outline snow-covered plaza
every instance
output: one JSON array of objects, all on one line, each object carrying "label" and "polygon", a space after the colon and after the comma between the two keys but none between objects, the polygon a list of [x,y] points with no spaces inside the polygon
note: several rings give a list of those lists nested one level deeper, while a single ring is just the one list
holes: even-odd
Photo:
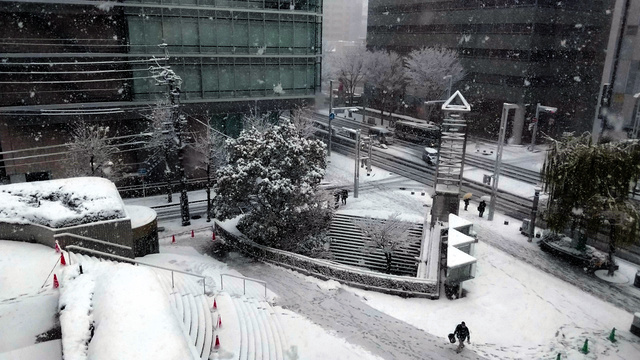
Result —
[{"label": "snow-covered plaza", "polygon": [[[640,291],[631,284],[638,266],[620,260],[620,273],[631,280],[623,284],[609,284],[586,273],[566,272],[549,256],[519,233],[519,221],[499,215],[491,222],[461,208],[460,215],[473,223],[479,239],[476,249],[477,269],[474,279],[463,284],[467,296],[456,300],[405,298],[352,288],[332,280],[324,281],[275,266],[254,261],[234,252],[221,259],[212,258],[213,243],[211,223],[206,223],[204,218],[192,220],[191,227],[181,227],[179,219],[160,221],[160,253],[137,258],[140,262],[203,276],[204,281],[177,273],[174,282],[192,293],[188,304],[205,301],[197,310],[214,324],[220,345],[211,355],[212,359],[555,359],[560,354],[562,359],[640,359],[640,339],[628,331],[634,317],[630,309],[640,303]],[[42,245],[0,240],[0,359],[62,360],[62,345],[65,349],[64,359],[186,359],[201,356],[189,348],[190,335],[181,323],[179,305],[167,271],[150,267],[98,261],[72,254],[64,266],[58,263],[60,256],[54,249]],[[360,198],[351,197],[337,211],[349,214],[381,216],[397,211],[413,221],[423,221],[432,203],[423,185],[374,168],[371,176],[362,178]],[[354,160],[333,153],[325,181],[346,186]],[[460,321],[465,321],[471,332],[471,342],[460,355],[446,337]],[[127,205],[157,205],[166,202],[164,195],[146,198],[124,200]],[[258,282],[243,288],[242,280],[221,274],[249,277],[267,282],[267,294]],[[215,345],[215,338],[208,335],[194,343]],[[191,201],[205,198],[204,191],[190,193]],[[61,287],[54,290],[50,273],[56,273]],[[617,341],[612,343],[608,338],[614,327]],[[62,323],[63,328],[62,339],[55,333]],[[586,339],[590,353],[581,353]],[[589,283],[599,283],[598,287],[588,291]],[[83,264],[83,275],[79,273],[78,262]],[[93,321],[95,332],[87,330]],[[631,294],[623,300],[619,294]]]}]

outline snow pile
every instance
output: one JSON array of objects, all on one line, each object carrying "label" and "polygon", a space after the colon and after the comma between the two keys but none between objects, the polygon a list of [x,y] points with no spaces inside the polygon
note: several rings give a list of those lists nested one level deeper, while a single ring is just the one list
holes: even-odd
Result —
[{"label": "snow pile", "polygon": [[57,228],[78,225],[98,221],[125,218],[126,214],[123,203],[114,184],[108,180],[94,177],[81,177],[37,182],[12,184],[0,186],[0,222],[23,224],[32,223]]},{"label": "snow pile", "polygon": [[85,263],[83,265],[83,274],[79,274],[78,265],[67,267],[61,279],[60,318],[63,336],[62,340],[65,359],[183,359],[191,353],[183,331],[171,308],[169,300],[152,270],[127,264],[101,263]]}]

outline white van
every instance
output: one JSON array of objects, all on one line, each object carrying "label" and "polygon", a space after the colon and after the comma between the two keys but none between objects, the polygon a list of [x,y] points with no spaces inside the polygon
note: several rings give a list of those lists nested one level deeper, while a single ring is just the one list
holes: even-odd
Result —
[{"label": "white van", "polygon": [[435,149],[430,147],[424,147],[422,155],[422,159],[430,165],[435,166],[437,162],[438,156],[438,150]]}]

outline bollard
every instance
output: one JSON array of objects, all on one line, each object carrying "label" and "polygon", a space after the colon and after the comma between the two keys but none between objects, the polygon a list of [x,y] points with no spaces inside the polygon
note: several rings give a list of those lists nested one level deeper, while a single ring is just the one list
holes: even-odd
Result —
[{"label": "bollard", "polygon": [[581,351],[583,354],[587,354],[589,353],[588,346],[588,339],[586,339],[584,344],[581,350]]}]

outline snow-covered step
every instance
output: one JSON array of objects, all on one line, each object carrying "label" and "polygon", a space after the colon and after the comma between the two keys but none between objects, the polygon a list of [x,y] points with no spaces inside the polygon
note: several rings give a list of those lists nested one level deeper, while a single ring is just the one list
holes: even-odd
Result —
[{"label": "snow-covered step", "polygon": [[[192,294],[185,294],[184,296],[186,300],[184,304],[187,304],[188,311],[190,315],[188,328],[189,330],[189,336],[191,339],[191,343],[195,345],[197,340],[198,334],[198,306],[195,299],[194,299]],[[187,327],[185,321],[185,329]]]},{"label": "snow-covered step", "polygon": [[263,330],[259,323],[256,315],[255,310],[250,304],[247,298],[243,296],[243,304],[247,312],[249,320],[252,324],[253,331],[252,333],[254,340],[256,359],[263,359],[264,351],[263,353],[264,347],[265,337],[263,333]]},{"label": "snow-covered step", "polygon": [[278,328],[275,323],[277,320],[274,315],[274,311],[270,304],[266,301],[263,300],[259,302],[260,309],[266,325],[270,327],[273,340],[272,346],[270,346],[270,355],[273,359],[282,360],[284,359],[283,349],[281,337]]},{"label": "snow-covered step", "polygon": [[276,359],[274,350],[276,342],[271,328],[265,315],[264,311],[264,307],[260,305],[259,300],[253,298],[249,299],[249,303],[256,314],[256,318],[262,330],[263,338],[262,336],[263,357],[268,359],[275,360]]},{"label": "snow-covered step", "polygon": [[[212,340],[218,335],[220,342],[220,347],[219,352],[229,354],[234,354],[229,356],[230,359],[247,360],[246,341],[246,330],[239,314],[239,310],[234,302],[234,298],[227,292],[220,292],[215,295],[218,310],[211,314],[214,322],[215,333]],[[222,326],[218,328],[217,323],[218,314],[222,320]]]},{"label": "snow-covered step", "polygon": [[202,353],[205,338],[206,326],[205,315],[202,306],[201,295],[197,296],[194,296],[194,302],[197,318],[196,327],[191,329],[193,333],[194,331],[196,340],[195,344],[198,354]]},{"label": "snow-covered step", "polygon": [[239,360],[251,360],[255,359],[254,345],[252,333],[253,331],[252,325],[248,318],[248,315],[245,311],[244,307],[244,303],[242,299],[238,297],[233,297],[233,303],[237,313],[238,320],[240,324],[241,330],[241,343]]},{"label": "snow-covered step", "polygon": [[284,354],[289,350],[289,346],[287,338],[285,333],[282,327],[280,317],[281,319],[281,314],[271,307],[272,313],[271,313],[275,319],[274,324],[278,331],[279,337],[281,342],[283,357],[284,359]]},{"label": "snow-covered step", "polygon": [[263,350],[263,358],[273,360],[277,360],[276,355],[275,348],[277,347],[277,343],[274,335],[273,330],[266,315],[266,312],[264,306],[262,306],[258,300],[254,299],[249,299],[249,303],[254,311],[258,323],[261,328],[263,336],[263,340],[262,344]]},{"label": "snow-covered step", "polygon": [[213,341],[214,333],[214,322],[211,311],[208,305],[208,297],[205,295],[200,295],[200,303],[203,313],[205,322],[204,327],[204,336],[201,353],[201,360],[208,360],[211,350],[211,346]]}]

